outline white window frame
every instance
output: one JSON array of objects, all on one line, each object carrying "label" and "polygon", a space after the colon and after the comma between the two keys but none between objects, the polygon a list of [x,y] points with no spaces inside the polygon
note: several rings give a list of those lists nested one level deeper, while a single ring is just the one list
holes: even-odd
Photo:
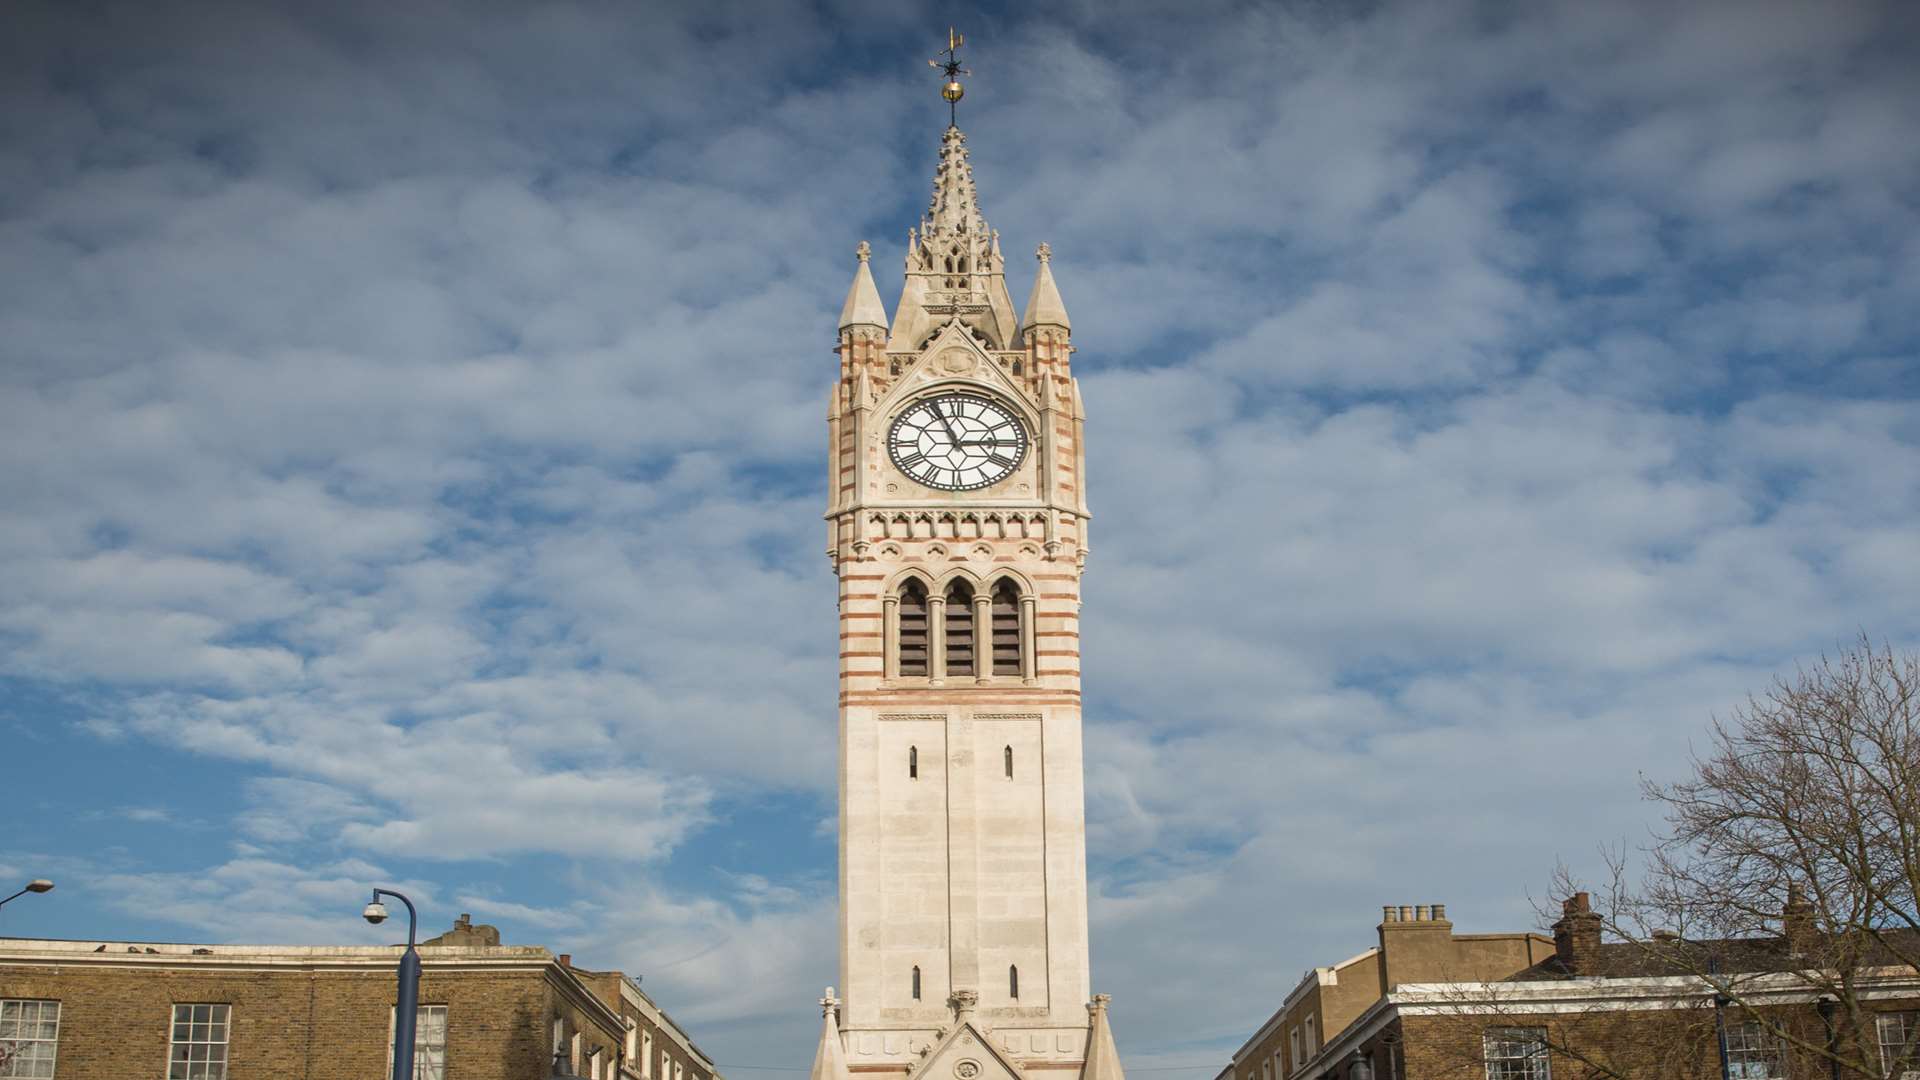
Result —
[{"label": "white window frame", "polygon": [[[446,1080],[446,1038],[447,1006],[443,1004],[422,1004],[417,1006],[415,1031],[414,1080]],[[386,1067],[391,1080],[393,1063],[392,1053],[397,1035],[397,1008],[390,1008],[390,1020]],[[437,1031],[439,1038],[437,1063],[431,1055],[436,1048],[431,1041],[431,1034]],[[431,1015],[438,1015],[438,1025],[431,1024]]]},{"label": "white window frame", "polygon": [[1483,1034],[1482,1048],[1487,1080],[1551,1080],[1551,1064],[1546,1043],[1546,1029],[1539,1027],[1508,1027],[1489,1028]]},{"label": "white window frame", "polygon": [[684,1080],[685,1074],[684,1064],[675,1061],[673,1069],[673,1080]]},{"label": "white window frame", "polygon": [[[173,1003],[170,1014],[167,1080],[226,1080],[231,1043],[231,1005],[227,1003]],[[186,1049],[188,1055],[183,1058],[177,1055],[180,1048]],[[187,1038],[180,1038],[184,1027]]]},{"label": "white window frame", "polygon": [[0,999],[0,1078],[54,1078],[57,1065],[58,1040],[61,1001],[48,999]]},{"label": "white window frame", "polygon": [[1296,1026],[1289,1030],[1289,1042],[1291,1053],[1293,1070],[1298,1071],[1304,1062],[1302,1035],[1300,1028]]},{"label": "white window frame", "polygon": [[1916,1061],[1916,1042],[1920,1040],[1920,1013],[1905,1011],[1878,1013],[1875,1018],[1876,1040],[1883,1070],[1891,1074],[1898,1066],[1903,1077],[1910,1073],[1920,1072],[1920,1061]]},{"label": "white window frame", "polygon": [[651,1031],[643,1030],[641,1034],[641,1052],[639,1056],[640,1066],[639,1070],[642,1076],[650,1080],[654,1075],[653,1044],[653,1036]]},{"label": "white window frame", "polygon": [[1757,1020],[1730,1025],[1727,1029],[1728,1061],[1728,1076],[1734,1080],[1785,1080],[1787,1075],[1783,1042],[1765,1025]]},{"label": "white window frame", "polygon": [[1316,1031],[1316,1015],[1307,1015],[1303,1021],[1305,1051],[1309,1059],[1316,1053],[1319,1047]]}]

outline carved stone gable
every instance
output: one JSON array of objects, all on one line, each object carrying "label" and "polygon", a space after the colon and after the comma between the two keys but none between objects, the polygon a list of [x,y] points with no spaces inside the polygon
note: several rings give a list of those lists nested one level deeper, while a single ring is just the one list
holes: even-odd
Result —
[{"label": "carved stone gable", "polygon": [[1028,1080],[1022,1070],[994,1046],[985,1033],[969,1020],[960,1024],[935,1045],[921,1064],[913,1073],[914,1080]]},{"label": "carved stone gable", "polygon": [[881,416],[890,415],[900,400],[938,383],[960,380],[988,387],[1023,407],[1032,421],[1037,401],[1021,380],[1009,374],[1002,359],[982,346],[959,320],[952,320],[935,335],[917,357],[904,367],[901,377],[885,392],[875,407]]}]

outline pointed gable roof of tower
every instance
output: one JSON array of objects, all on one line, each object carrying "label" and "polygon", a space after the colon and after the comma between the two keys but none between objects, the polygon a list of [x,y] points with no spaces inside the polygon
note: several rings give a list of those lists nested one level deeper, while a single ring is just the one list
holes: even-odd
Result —
[{"label": "pointed gable roof of tower", "polygon": [[832,988],[828,987],[820,1002],[823,1010],[823,1022],[820,1042],[809,1080],[850,1080],[841,1039],[836,1022],[836,1014],[839,1002],[835,997]]},{"label": "pointed gable roof of tower", "polygon": [[1090,1022],[1090,1028],[1087,1052],[1080,1080],[1126,1080],[1107,1016],[1107,1006],[1111,998],[1105,994],[1096,994],[1088,1007]]},{"label": "pointed gable roof of tower", "polygon": [[1022,329],[1044,324],[1057,325],[1070,330],[1071,324],[1050,269],[1051,250],[1049,244],[1041,243],[1036,253],[1039,265],[1034,285],[1022,319]]},{"label": "pointed gable roof of tower", "polygon": [[863,240],[856,249],[858,263],[855,276],[848,293],[840,316],[839,329],[843,330],[856,325],[870,325],[885,329],[888,325],[888,316],[869,268],[870,245]]}]

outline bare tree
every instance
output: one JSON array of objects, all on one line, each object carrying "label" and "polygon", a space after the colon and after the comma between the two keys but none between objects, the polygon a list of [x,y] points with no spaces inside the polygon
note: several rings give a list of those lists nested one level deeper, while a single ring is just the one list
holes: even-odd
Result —
[{"label": "bare tree", "polygon": [[[1915,909],[1920,858],[1920,657],[1875,647],[1864,637],[1836,658],[1823,658],[1713,723],[1705,752],[1695,756],[1691,778],[1672,784],[1645,783],[1645,795],[1665,808],[1667,828],[1645,852],[1645,868],[1634,882],[1623,859],[1614,859],[1603,912],[1607,930],[1660,965],[1701,979],[1742,1022],[1758,1023],[1795,1058],[1878,1079],[1917,1069],[1910,1045],[1883,1062],[1874,1001],[1891,981],[1920,974],[1920,910]],[[1810,1029],[1804,1009],[1781,1009],[1782,1001],[1811,999],[1824,1019]]]},{"label": "bare tree", "polygon": [[[1846,1076],[1891,1080],[1920,1071],[1919,1032],[1887,1011],[1920,1007],[1920,657],[1861,640],[1839,654],[1798,670],[1714,723],[1687,780],[1644,784],[1644,794],[1664,808],[1666,825],[1633,860],[1623,851],[1607,852],[1608,875],[1586,916],[1608,940],[1571,975],[1632,978],[1644,1006],[1623,1035],[1620,1000],[1557,1011],[1551,1018],[1513,1004],[1519,986],[1455,984],[1442,995],[1462,1024],[1527,1024],[1575,1075],[1633,1080],[1655,1077],[1719,1077],[1722,1032],[1776,1055],[1782,1069],[1745,1075]],[[1587,897],[1563,866],[1555,875],[1550,895],[1577,898],[1584,914]],[[1564,934],[1573,905],[1541,914]],[[1461,1050],[1471,1046],[1462,1029],[1451,1042]],[[1536,970],[1524,979],[1551,979],[1554,973]]]}]

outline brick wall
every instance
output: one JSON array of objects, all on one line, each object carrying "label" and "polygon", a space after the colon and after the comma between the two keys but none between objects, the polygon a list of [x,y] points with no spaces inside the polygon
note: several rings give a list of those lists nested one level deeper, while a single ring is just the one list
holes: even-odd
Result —
[{"label": "brick wall", "polygon": [[[128,1080],[166,1076],[173,1004],[216,1003],[231,1005],[228,1077],[238,1080],[380,1080],[389,1068],[391,1009],[396,995],[393,970],[348,971],[196,964],[193,957],[176,966],[150,961],[135,967],[92,962],[69,964],[0,964],[0,997],[58,1000],[61,1004],[57,1076],[62,1080]],[[511,970],[436,970],[429,964],[422,978],[420,1004],[446,1005],[448,1074],[463,1080],[532,1080],[549,1074],[553,1019],[565,1019],[567,1032],[581,1031],[586,1047],[605,1046],[611,1062],[624,1034],[608,1025],[605,1015],[581,1006],[538,965]]]}]

